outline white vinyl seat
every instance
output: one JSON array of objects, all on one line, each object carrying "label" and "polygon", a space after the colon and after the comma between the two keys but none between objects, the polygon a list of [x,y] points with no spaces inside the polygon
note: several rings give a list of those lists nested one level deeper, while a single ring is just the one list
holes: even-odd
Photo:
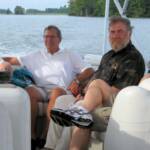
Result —
[{"label": "white vinyl seat", "polygon": [[[150,150],[150,93],[149,89],[150,83],[148,87],[146,82],[140,84],[140,88],[139,86],[131,86],[124,89],[120,91],[115,100],[112,111],[108,126],[104,143],[104,150]],[[146,86],[146,89],[142,88]]]},{"label": "white vinyl seat", "polygon": [[150,91],[150,78],[148,78],[144,80],[139,83],[139,87],[141,87]]},{"label": "white vinyl seat", "polygon": [[6,108],[5,109],[5,105],[1,102],[0,103],[0,150],[14,150],[13,147],[12,131],[12,129],[10,117],[8,112]]},{"label": "white vinyl seat", "polygon": [[[17,87],[13,85],[9,85],[1,84],[0,87],[0,103],[4,106],[6,114],[8,114],[9,118],[7,121],[11,122],[8,124],[12,126],[10,127],[12,131],[13,143],[13,150],[30,150],[31,148],[31,143],[30,145],[31,139],[31,130],[30,110],[30,103],[28,94],[21,88]],[[4,150],[2,149],[1,148],[1,144],[0,146],[0,150]],[[0,131],[0,133],[0,138],[2,135]],[[0,124],[2,123],[2,119],[0,122],[1,122]],[[7,140],[7,145],[9,142],[9,140],[8,142]],[[10,150],[12,149],[8,149],[6,150]],[[6,126],[7,128],[7,123]],[[6,118],[7,120],[7,117]],[[11,139],[10,141],[11,142]]]}]

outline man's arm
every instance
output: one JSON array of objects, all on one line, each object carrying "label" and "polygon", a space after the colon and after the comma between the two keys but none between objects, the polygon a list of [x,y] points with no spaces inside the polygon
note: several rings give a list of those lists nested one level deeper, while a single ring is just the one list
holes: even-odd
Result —
[{"label": "man's arm", "polygon": [[82,72],[76,76],[76,79],[80,82],[82,82],[90,78],[94,73],[94,72],[93,68],[88,68],[86,69]]},{"label": "man's arm", "polygon": [[19,60],[15,57],[4,57],[3,59],[13,65],[20,65],[20,64]]},{"label": "man's arm", "polygon": [[94,70],[92,68],[88,68],[86,69],[82,72],[76,76],[76,77],[71,83],[68,88],[68,90],[70,90],[74,96],[78,95],[79,93],[79,87],[81,84],[82,83],[89,79],[90,79],[90,77],[94,74]]}]

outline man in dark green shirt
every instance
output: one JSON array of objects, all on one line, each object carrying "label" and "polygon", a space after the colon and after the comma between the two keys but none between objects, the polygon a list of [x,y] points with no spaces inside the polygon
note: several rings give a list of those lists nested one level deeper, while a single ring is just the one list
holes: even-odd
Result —
[{"label": "man in dark green shirt", "polygon": [[117,52],[116,52],[113,50],[111,50],[104,55],[98,68],[93,77],[93,78],[98,79],[104,80],[106,82],[111,86],[114,86],[118,88],[119,89],[121,89],[127,86],[132,85],[137,85],[142,77],[145,70],[145,68],[144,61],[142,56],[139,52],[130,41],[127,46],[119,51]]}]

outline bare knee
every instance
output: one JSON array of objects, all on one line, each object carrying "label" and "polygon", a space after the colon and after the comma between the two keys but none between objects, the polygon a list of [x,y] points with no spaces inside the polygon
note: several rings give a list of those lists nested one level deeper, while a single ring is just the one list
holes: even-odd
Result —
[{"label": "bare knee", "polygon": [[95,79],[97,80],[93,80],[89,86],[89,88],[95,87],[93,88],[98,88],[101,93],[102,97],[102,99],[103,101],[111,99],[110,98],[110,97],[113,93],[113,92],[110,85],[106,82],[105,81],[100,79]]},{"label": "bare knee", "polygon": [[95,87],[101,89],[102,89],[107,86],[109,86],[105,81],[100,79],[95,79],[97,80],[93,80],[90,84],[89,87]]},{"label": "bare knee", "polygon": [[53,99],[55,99],[59,96],[67,94],[65,93],[67,92],[63,89],[59,87],[54,88],[51,92],[51,96],[50,97],[51,101]]},{"label": "bare knee", "polygon": [[55,87],[57,88],[52,89],[52,93],[58,95],[62,95],[66,94],[66,91],[63,89],[59,87]]},{"label": "bare knee", "polygon": [[30,87],[26,88],[26,90],[29,95],[31,101],[39,101],[43,98],[42,97],[38,90],[34,87]]}]

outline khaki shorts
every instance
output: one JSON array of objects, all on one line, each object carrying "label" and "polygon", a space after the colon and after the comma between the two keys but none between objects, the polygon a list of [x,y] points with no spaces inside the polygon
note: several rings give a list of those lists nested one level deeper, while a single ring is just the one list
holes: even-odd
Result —
[{"label": "khaki shorts", "polygon": [[[43,100],[41,101],[44,102],[48,102],[49,100],[50,95],[53,88],[54,88],[56,87],[49,88],[39,87],[35,85],[31,85],[27,87],[32,87],[36,88],[41,95]],[[72,92],[65,90],[67,94],[70,94]]]},{"label": "khaki shorts", "polygon": [[106,103],[104,107],[99,107],[95,109],[92,113],[92,118],[93,116],[94,123],[91,129],[93,130],[91,131],[97,131],[101,132],[106,131],[106,130],[108,123],[110,115],[112,110],[112,106],[114,101],[117,94],[113,94],[107,104]]},{"label": "khaki shorts", "polygon": [[44,88],[39,87],[35,85],[31,85],[26,88],[34,87],[38,92],[39,92],[42,97],[42,102],[48,102],[51,91],[52,90],[48,90]]},{"label": "khaki shorts", "polygon": [[111,113],[112,107],[101,107],[97,108],[93,113],[92,111],[92,115],[94,122],[94,123],[91,129],[93,131],[97,131],[102,132],[106,131],[107,125],[108,125],[109,117]]}]

